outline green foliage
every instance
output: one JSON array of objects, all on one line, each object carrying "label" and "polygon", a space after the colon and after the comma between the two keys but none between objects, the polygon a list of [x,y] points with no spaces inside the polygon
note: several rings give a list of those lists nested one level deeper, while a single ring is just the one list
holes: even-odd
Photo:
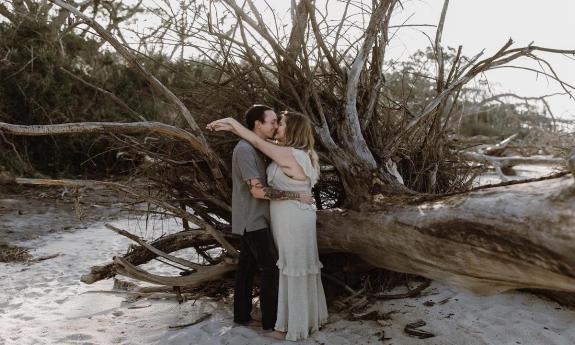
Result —
[{"label": "green foliage", "polygon": [[[4,59],[4,63],[0,64],[0,121],[9,123],[26,125],[97,121],[121,122],[141,120],[132,113],[137,112],[147,120],[171,123],[169,107],[158,101],[148,82],[124,63],[115,53],[102,49],[100,42],[79,36],[71,31],[65,34],[54,32],[49,25],[23,19],[17,26],[7,22],[0,24],[0,54]],[[103,135],[69,135],[60,137],[12,137],[0,136],[0,164],[19,175],[38,173],[54,176],[64,176],[120,173],[131,166],[118,162],[111,138]],[[188,66],[183,63],[169,64],[164,57],[155,56],[144,61],[147,69],[172,88],[184,90],[200,80],[189,78],[189,71],[203,79],[202,68]],[[108,95],[99,91],[94,86],[107,90],[125,102],[133,112],[121,105]]]}]

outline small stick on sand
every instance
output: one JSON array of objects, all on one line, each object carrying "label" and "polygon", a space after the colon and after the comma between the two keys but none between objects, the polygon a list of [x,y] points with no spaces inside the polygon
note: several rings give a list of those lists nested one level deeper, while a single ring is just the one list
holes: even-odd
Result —
[{"label": "small stick on sand", "polygon": [[208,319],[213,315],[209,313],[203,315],[195,321],[190,323],[177,325],[171,326],[168,327],[171,329],[177,329],[191,326],[199,323],[204,321]]}]

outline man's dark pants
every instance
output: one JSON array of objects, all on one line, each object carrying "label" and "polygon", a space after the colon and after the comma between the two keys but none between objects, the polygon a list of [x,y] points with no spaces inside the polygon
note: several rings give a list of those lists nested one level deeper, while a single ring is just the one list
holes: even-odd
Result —
[{"label": "man's dark pants", "polygon": [[265,330],[271,330],[274,328],[277,316],[277,307],[279,276],[278,269],[276,265],[278,258],[277,250],[270,229],[262,229],[243,233],[238,269],[236,272],[234,306],[234,321],[241,324],[246,324],[251,318],[253,281],[256,270],[260,270],[261,279],[260,286],[260,304],[262,315],[262,328]]}]

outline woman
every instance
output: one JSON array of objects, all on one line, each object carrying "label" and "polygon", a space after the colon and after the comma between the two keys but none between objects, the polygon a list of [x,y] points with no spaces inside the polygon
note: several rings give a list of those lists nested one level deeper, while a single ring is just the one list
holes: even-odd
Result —
[{"label": "woman", "polygon": [[[316,214],[314,206],[287,199],[286,201],[270,201],[271,227],[278,250],[279,257],[277,265],[280,271],[278,301],[278,314],[274,332],[269,335],[275,338],[296,341],[307,338],[311,332],[318,330],[320,326],[327,322],[328,315],[320,270],[322,266],[319,260],[316,235]],[[259,137],[232,118],[220,119],[209,124],[208,128],[218,131],[230,131],[240,136],[274,161],[267,167],[268,184],[275,189],[289,191],[311,193],[311,189],[319,177],[319,164],[317,155],[313,148],[314,144],[313,130],[310,120],[303,115],[291,112],[283,112],[276,135],[279,145],[273,144]]]}]

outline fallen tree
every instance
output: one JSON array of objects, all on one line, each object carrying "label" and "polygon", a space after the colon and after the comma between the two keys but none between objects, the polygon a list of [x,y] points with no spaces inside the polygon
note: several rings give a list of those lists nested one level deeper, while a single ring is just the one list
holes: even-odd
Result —
[{"label": "fallen tree", "polygon": [[[572,230],[575,225],[575,211],[572,206],[575,199],[575,184],[571,175],[542,179],[535,182],[512,183],[439,197],[435,196],[429,202],[398,196],[387,197],[377,196],[367,209],[359,210],[330,209],[319,212],[318,223],[318,243],[322,253],[338,252],[353,253],[375,267],[422,275],[477,294],[491,294],[513,289],[525,288],[575,292],[575,235]],[[171,286],[192,286],[220,278],[235,267],[231,263],[221,262],[215,266],[193,268],[199,273],[184,277],[157,277],[134,267],[160,256],[170,259],[157,251],[169,253],[185,248],[218,243],[215,239],[201,229],[168,236],[134,250],[124,258],[115,258],[113,263],[92,268],[91,274],[82,276],[82,282],[91,283],[111,277],[117,273],[145,281]],[[575,170],[575,150],[569,161],[569,166]],[[33,183],[37,180],[19,179],[19,183]],[[73,185],[72,181],[61,181],[61,185]],[[151,250],[145,246],[156,248]]]},{"label": "fallen tree", "polygon": [[[203,54],[214,58],[224,52],[223,60],[217,61],[221,80],[212,87],[236,93],[237,99],[258,89],[260,98],[274,102],[278,107],[297,110],[309,116],[314,123],[322,160],[335,167],[336,175],[325,173],[324,182],[327,186],[316,189],[319,208],[338,207],[319,211],[318,236],[321,252],[354,253],[373,266],[421,275],[481,294],[490,294],[512,289],[527,288],[575,292],[575,212],[572,205],[575,197],[572,178],[568,176],[527,183],[506,185],[469,191],[469,162],[458,158],[446,136],[464,86],[478,76],[522,57],[534,59],[548,66],[537,54],[541,52],[573,55],[575,51],[529,46],[513,48],[511,39],[491,56],[481,59],[483,52],[466,59],[460,46],[452,61],[446,61],[441,39],[448,1],[444,5],[432,49],[436,63],[435,96],[424,105],[408,108],[406,99],[397,99],[386,90],[382,71],[392,15],[399,4],[398,0],[380,0],[359,14],[367,18],[364,33],[355,41],[340,36],[341,29],[349,25],[347,10],[335,27],[317,17],[319,12],[311,0],[301,0],[293,8],[293,27],[285,42],[263,20],[257,8],[248,0],[249,12],[232,0],[224,0],[218,5],[234,18],[233,30],[226,30],[222,21],[209,19],[193,39],[204,39]],[[144,167],[150,180],[145,189],[155,191],[152,196],[132,186],[100,182],[137,200],[141,200],[187,222],[193,222],[205,230],[200,236],[186,232],[149,243],[153,250],[143,243],[124,257],[114,258],[111,264],[95,268],[81,279],[87,283],[122,274],[157,284],[171,286],[193,286],[220,278],[234,269],[233,261],[238,252],[225,234],[230,218],[230,181],[226,177],[229,150],[216,148],[215,139],[208,140],[196,119],[169,89],[145,70],[136,56],[94,20],[82,13],[78,6],[58,0],[49,0],[81,19],[114,47],[186,120],[182,128],[148,122],[108,124],[87,123],[38,126],[17,126],[0,122],[0,132],[11,135],[61,135],[73,133],[115,133],[137,154],[152,158],[153,165]],[[189,267],[190,275],[173,277],[157,276],[141,270],[137,266],[159,256],[178,263],[169,253],[192,246],[207,258],[209,265]],[[15,178],[8,182],[79,186],[99,182],[39,180]],[[211,257],[201,246],[208,244],[219,245],[227,256]],[[549,68],[540,72],[557,81],[568,93],[574,88],[564,82]],[[153,147],[146,146],[150,139],[138,137],[138,132],[155,138]],[[568,159],[571,174],[575,173],[575,156]],[[392,158],[398,161],[399,170],[387,164]],[[256,37],[258,49],[254,49],[249,37]],[[351,61],[347,56],[351,50],[355,56]]]}]

